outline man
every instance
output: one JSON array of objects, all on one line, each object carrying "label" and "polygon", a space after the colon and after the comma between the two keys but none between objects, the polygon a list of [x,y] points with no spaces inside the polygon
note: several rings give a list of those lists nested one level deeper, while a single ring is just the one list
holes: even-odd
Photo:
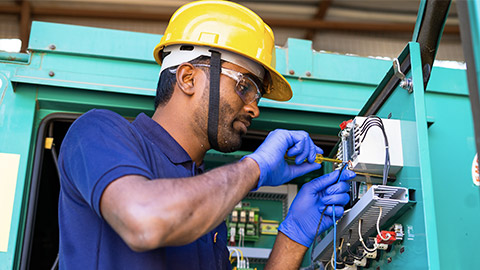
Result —
[{"label": "man", "polygon": [[[237,203],[251,190],[263,186],[276,186],[321,167],[314,162],[315,155],[323,152],[312,141],[306,132],[280,130],[272,131],[258,149],[238,162],[203,173],[203,159],[208,148],[230,153],[238,149],[252,119],[259,116],[258,102],[261,96],[277,100],[289,100],[292,94],[289,84],[272,66],[274,47],[272,31],[256,14],[242,6],[228,1],[199,1],[182,6],[173,16],[160,43],[154,50],[155,59],[162,65],[155,103],[156,109],[152,119],[141,113],[132,124],[113,112],[102,110],[92,110],[75,121],[63,141],[59,162],[61,177],[61,189],[59,203],[60,243],[60,269],[230,269],[226,247],[227,235],[224,219]],[[343,207],[349,198],[346,193],[350,187],[343,180],[353,178],[354,172],[346,171],[341,177],[335,172],[312,181],[303,187],[292,205],[287,217],[282,224],[267,267],[271,269],[293,269],[298,267],[307,249],[312,243],[322,211],[327,207],[321,226],[321,232],[332,225],[332,204],[339,218],[343,213]],[[285,154],[296,157],[295,165],[288,165],[284,159]]]}]

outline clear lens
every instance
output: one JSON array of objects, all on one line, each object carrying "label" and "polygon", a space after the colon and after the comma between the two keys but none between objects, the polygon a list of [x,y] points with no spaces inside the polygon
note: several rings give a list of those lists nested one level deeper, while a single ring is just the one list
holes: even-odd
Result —
[{"label": "clear lens", "polygon": [[[261,93],[259,88],[257,84],[249,77],[240,72],[225,68],[221,67],[221,73],[226,76],[236,81],[237,83],[235,89],[237,93],[245,104],[250,104],[256,101],[258,102],[261,97]],[[211,67],[207,64],[196,64],[193,66],[202,67]]]},{"label": "clear lens", "polygon": [[236,89],[237,94],[241,97],[245,104],[250,104],[254,102],[259,100],[261,96],[257,85],[249,78],[244,76],[243,75],[241,80],[237,82]]}]

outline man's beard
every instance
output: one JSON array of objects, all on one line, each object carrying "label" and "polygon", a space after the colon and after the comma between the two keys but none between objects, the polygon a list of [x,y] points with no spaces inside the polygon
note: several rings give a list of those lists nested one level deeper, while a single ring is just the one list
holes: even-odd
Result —
[{"label": "man's beard", "polygon": [[248,122],[249,124],[251,121],[251,116],[237,116],[234,118],[227,118],[224,116],[234,116],[234,111],[229,104],[223,103],[220,109],[220,116],[224,117],[219,117],[218,134],[218,149],[214,149],[216,150],[225,153],[233,152],[239,150],[242,144],[242,138],[244,134],[239,130],[235,130],[233,123],[236,121]]},{"label": "man's beard", "polygon": [[[236,111],[226,102],[220,101],[219,116],[217,130],[217,141],[218,147],[209,146],[213,149],[225,153],[233,152],[241,149],[243,133],[234,129],[233,124],[236,120],[251,123],[252,118],[250,115],[242,116],[236,116],[232,118]],[[209,105],[208,94],[203,95],[202,105],[195,113],[196,117],[195,121],[199,130],[197,131],[203,130],[207,136],[208,140],[211,140],[208,137],[208,113]]]}]

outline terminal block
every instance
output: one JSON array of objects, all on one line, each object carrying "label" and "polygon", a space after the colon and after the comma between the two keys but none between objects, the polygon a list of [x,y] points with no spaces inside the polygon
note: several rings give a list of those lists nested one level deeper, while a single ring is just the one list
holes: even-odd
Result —
[{"label": "terminal block", "polygon": [[259,214],[260,209],[255,207],[243,206],[240,202],[240,204],[236,206],[227,219],[227,224],[230,243],[232,245],[237,241],[257,241],[259,237],[260,233],[260,229]]}]

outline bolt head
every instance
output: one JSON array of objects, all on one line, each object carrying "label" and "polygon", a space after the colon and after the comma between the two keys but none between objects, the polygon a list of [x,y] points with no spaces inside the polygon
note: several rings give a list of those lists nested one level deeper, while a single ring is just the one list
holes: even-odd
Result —
[{"label": "bolt head", "polygon": [[51,71],[48,73],[50,77],[52,77],[56,74],[52,71]]},{"label": "bolt head", "polygon": [[311,76],[311,72],[307,71],[306,74],[307,77],[310,77]]},{"label": "bolt head", "polygon": [[295,74],[294,70],[289,70],[289,74],[292,75],[294,75]]},{"label": "bolt head", "polygon": [[54,50],[56,49],[56,46],[54,44],[50,44],[52,45],[49,45],[49,49]]}]

